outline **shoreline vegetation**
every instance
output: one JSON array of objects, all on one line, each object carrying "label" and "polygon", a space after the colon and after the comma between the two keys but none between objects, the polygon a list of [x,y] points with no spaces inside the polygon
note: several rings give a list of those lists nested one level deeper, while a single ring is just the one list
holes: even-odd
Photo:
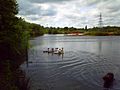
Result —
[{"label": "shoreline vegetation", "polygon": [[27,29],[30,34],[31,39],[32,38],[44,35],[45,34],[61,34],[77,36],[119,36],[120,34],[120,27],[116,26],[108,26],[100,28],[99,27],[87,28],[87,26],[84,28],[67,27],[62,28],[58,27],[45,27],[37,24],[29,23],[24,21],[24,23],[26,23],[28,27],[28,29]]},{"label": "shoreline vegetation", "polygon": [[116,35],[120,35],[120,27],[114,26],[107,26],[102,28],[102,29],[97,27],[89,28],[87,28],[87,26],[84,28],[65,27],[64,28],[56,27],[58,28],[52,27],[46,27],[36,24],[27,22],[23,19],[16,16],[17,15],[19,11],[18,9],[18,5],[16,0],[2,0],[0,3],[0,69],[1,67],[0,74],[0,90],[29,90],[30,85],[29,84],[29,78],[25,76],[25,72],[20,69],[20,65],[28,59],[28,50],[30,46],[29,43],[30,38],[35,38],[33,37],[41,36],[45,34],[66,34],[77,33],[76,35],[78,35],[78,33],[81,33],[84,35],[88,35],[95,36],[100,35],[98,36]]},{"label": "shoreline vegetation", "polygon": [[62,28],[58,27],[57,28],[53,27],[44,27],[39,25],[39,27],[42,27],[42,33],[39,29],[38,32],[31,32],[31,37],[42,36],[40,35],[49,34],[62,34],[69,35],[73,36],[71,35],[76,36],[87,36],[85,35],[90,36],[119,36],[120,34],[120,27],[114,26],[107,26],[102,28],[96,27],[86,29],[82,28],[67,27]]},{"label": "shoreline vegetation", "polygon": [[74,36],[119,36],[120,34],[120,27],[116,26],[108,26],[100,28],[99,27],[87,28],[86,27],[84,28],[67,27],[62,28],[58,27],[45,27],[37,24],[29,23],[24,21],[25,25],[26,23],[28,27],[27,31],[29,32],[30,36],[30,38],[38,37],[39,36],[43,36],[45,34],[62,34]]},{"label": "shoreline vegetation", "polygon": [[69,35],[73,36],[71,35],[76,36],[119,36],[120,34],[120,27],[114,26],[107,26],[102,28],[96,27],[86,29],[88,28],[81,28],[67,27],[61,28],[57,27],[59,28],[47,27],[46,29],[47,33],[44,34],[62,34]]}]

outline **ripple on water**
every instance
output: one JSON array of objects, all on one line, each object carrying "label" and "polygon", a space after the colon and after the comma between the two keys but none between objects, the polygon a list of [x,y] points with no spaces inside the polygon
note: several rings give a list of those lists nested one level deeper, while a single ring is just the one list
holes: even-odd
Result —
[{"label": "ripple on water", "polygon": [[[33,62],[33,63],[30,64],[30,67],[26,68],[23,64],[23,67],[31,77],[33,87],[38,87],[40,86],[45,88],[46,87],[46,83],[49,84],[52,82],[60,82],[58,81],[62,78],[64,79],[68,77],[80,82],[86,86],[91,88],[95,87],[100,88],[102,87],[103,83],[102,77],[107,73],[109,72],[113,72],[115,75],[116,81],[115,79],[115,84],[113,88],[113,89],[118,90],[120,89],[120,67],[119,63],[118,65],[112,64],[114,63],[109,60],[108,60],[102,56],[97,55],[93,53],[85,52],[81,51],[75,52],[71,51],[69,52],[65,52],[65,53],[62,59],[61,56],[48,54],[44,54],[40,51],[35,51],[34,54],[30,52],[29,55],[29,60]],[[64,83],[68,83],[70,82],[64,81]],[[49,88],[51,87],[49,86],[48,86]],[[40,82],[42,83],[39,83]],[[74,88],[74,85],[73,86]]]},{"label": "ripple on water", "polygon": [[[118,77],[119,71],[119,67],[116,66],[111,63],[101,64],[103,63],[94,63],[96,64],[91,64],[85,65],[81,67],[82,66],[77,66],[72,69],[72,71],[71,76],[75,79],[80,80],[78,81],[82,81],[82,83],[88,86],[93,87],[95,86],[102,87],[103,82],[102,78],[105,74],[109,72],[113,72],[115,74],[115,78],[116,78],[120,79]],[[115,89],[119,88],[120,90],[119,85],[120,84],[116,84],[114,87]],[[116,80],[117,82],[120,80]]]}]

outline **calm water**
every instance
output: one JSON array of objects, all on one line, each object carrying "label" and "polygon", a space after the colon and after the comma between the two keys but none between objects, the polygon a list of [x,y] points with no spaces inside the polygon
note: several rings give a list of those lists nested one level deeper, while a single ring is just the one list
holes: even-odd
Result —
[{"label": "calm water", "polygon": [[[26,65],[26,63],[21,66],[26,72],[28,76],[29,77],[30,77],[31,90],[103,90],[103,82],[102,77],[108,72],[113,72],[115,75],[115,79],[114,86],[109,90],[120,90],[120,37],[118,36],[100,36],[102,37],[96,36],[73,36],[53,35],[46,35],[41,37],[35,38],[36,39],[30,41],[32,46],[29,51],[29,62],[33,62]],[[63,46],[65,54],[63,55],[59,55],[43,53],[43,50],[47,50],[48,46],[50,48],[57,48],[55,47],[62,48]]]}]

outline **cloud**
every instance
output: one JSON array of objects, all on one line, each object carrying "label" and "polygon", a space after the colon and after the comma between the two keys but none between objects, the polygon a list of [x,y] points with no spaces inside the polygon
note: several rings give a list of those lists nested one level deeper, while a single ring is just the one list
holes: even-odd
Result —
[{"label": "cloud", "polygon": [[46,26],[61,27],[66,27],[64,26],[73,27],[83,27],[87,25],[90,27],[98,26],[99,22],[99,16],[100,12],[102,13],[103,25],[115,25],[119,26],[120,20],[120,11],[119,7],[120,5],[120,0],[84,0],[18,0],[19,8],[20,11],[19,12],[18,16],[25,18],[25,20]]},{"label": "cloud", "polygon": [[68,2],[72,0],[29,0],[30,2],[35,3],[58,3],[66,1]]}]

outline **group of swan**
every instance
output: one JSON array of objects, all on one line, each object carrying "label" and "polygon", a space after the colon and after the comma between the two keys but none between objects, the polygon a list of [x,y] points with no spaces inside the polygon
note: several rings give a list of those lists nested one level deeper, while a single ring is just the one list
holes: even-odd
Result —
[{"label": "group of swan", "polygon": [[49,47],[47,51],[43,51],[43,53],[47,53],[60,54],[64,54],[64,52],[63,48],[59,49],[60,48],[52,48],[50,49]]}]

